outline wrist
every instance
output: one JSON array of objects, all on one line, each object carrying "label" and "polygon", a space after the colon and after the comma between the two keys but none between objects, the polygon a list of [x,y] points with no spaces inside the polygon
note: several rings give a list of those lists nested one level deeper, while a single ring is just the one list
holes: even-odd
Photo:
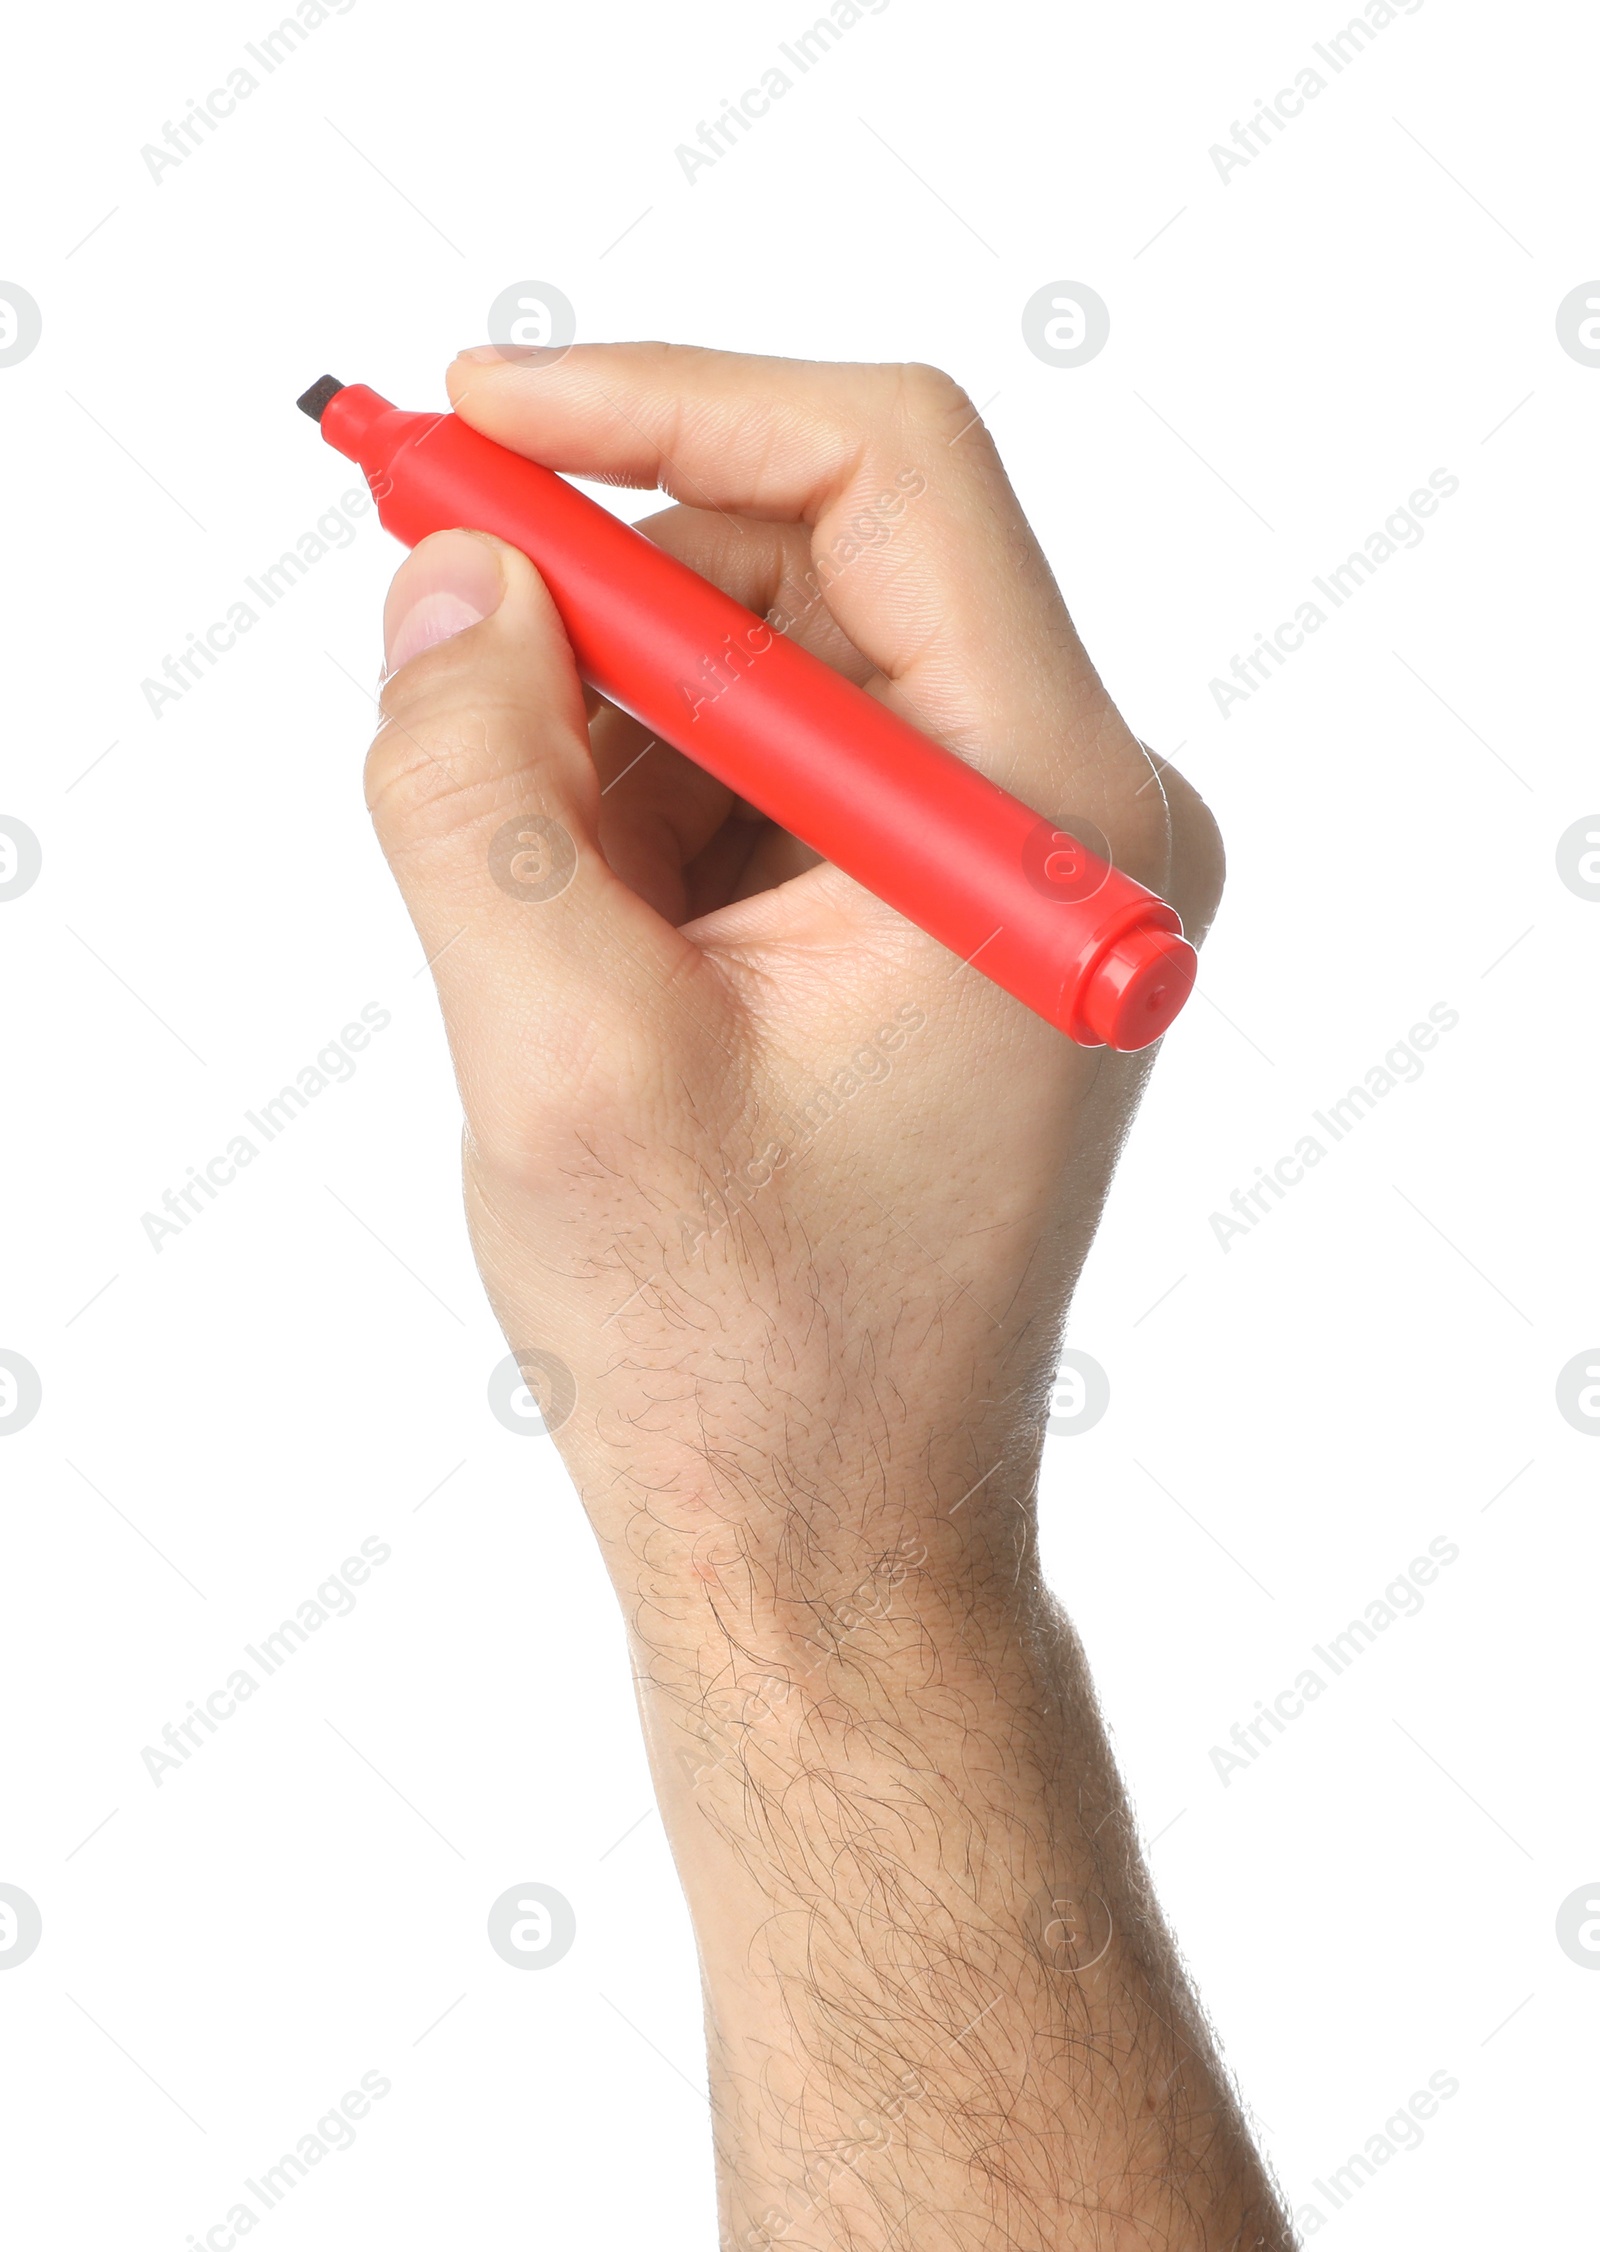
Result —
[{"label": "wrist", "polygon": [[924,1678],[994,1673],[1001,1651],[1025,1639],[1051,1610],[1039,1580],[1036,1551],[1037,1434],[974,1479],[970,1445],[946,1479],[919,1479],[913,1492],[885,1485],[868,1503],[842,1500],[830,1478],[766,1456],[763,1490],[728,1472],[728,1449],[715,1488],[707,1490],[703,1460],[692,1480],[663,1461],[618,1472],[581,1445],[565,1448],[633,1638],[641,1678],[663,1689],[697,1696],[712,1681],[733,1692],[777,1680],[816,1703],[832,1695],[896,1705]]}]

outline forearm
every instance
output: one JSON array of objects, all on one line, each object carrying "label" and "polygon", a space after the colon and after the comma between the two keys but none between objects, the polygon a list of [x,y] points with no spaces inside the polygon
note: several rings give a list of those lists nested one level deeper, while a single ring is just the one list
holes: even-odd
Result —
[{"label": "forearm", "polygon": [[1290,2242],[1155,1912],[1076,1639],[1036,1580],[1029,1513],[1002,1493],[963,1531],[925,1521],[782,1586],[708,1589],[696,1650],[638,1641],[642,1704],[665,1817],[694,1918],[703,1962],[724,2241],[730,2252],[817,2245],[987,2252],[994,2247],[1280,2247]]},{"label": "forearm", "polygon": [[[702,1955],[725,2252],[828,2246],[937,2252],[1064,2251],[1273,2252],[1290,2242],[1155,1910],[1078,1644],[1039,1579],[1034,1514],[1040,1408],[1082,1235],[996,1201],[982,1211],[983,1291],[960,1288],[955,1244],[913,1240],[888,1217],[853,1225],[851,1260],[782,1239],[782,1207],[730,1223],[691,1270],[661,1234],[623,1246],[637,1291],[608,1266],[494,1293],[508,1333],[590,1341],[575,1373],[581,1406],[559,1435],[603,1549],[629,1629],[650,1758]],[[516,1195],[477,1177],[471,1198],[481,1258],[535,1232]],[[705,1315],[720,1282],[741,1308],[737,1328]]]}]

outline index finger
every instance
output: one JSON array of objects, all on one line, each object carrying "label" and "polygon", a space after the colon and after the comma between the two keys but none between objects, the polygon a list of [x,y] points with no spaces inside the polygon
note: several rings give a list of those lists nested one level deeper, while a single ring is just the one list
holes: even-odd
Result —
[{"label": "index finger", "polygon": [[810,525],[817,588],[851,641],[893,685],[887,700],[1006,786],[1056,812],[1086,782],[1094,798],[1126,799],[1148,780],[1149,768],[1114,716],[977,410],[953,379],[927,366],[810,363],[651,342],[573,346],[554,359],[481,346],[459,355],[446,376],[455,411],[483,433],[560,471],[633,486],[662,488],[695,508]]}]

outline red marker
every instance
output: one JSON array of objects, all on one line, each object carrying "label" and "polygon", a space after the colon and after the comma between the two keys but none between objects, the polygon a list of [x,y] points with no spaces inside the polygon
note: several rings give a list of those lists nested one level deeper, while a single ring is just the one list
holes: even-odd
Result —
[{"label": "red marker", "polygon": [[525,552],[548,583],[585,681],[1079,1044],[1138,1051],[1163,1034],[1192,989],[1198,960],[1172,907],[1098,856],[1066,826],[1046,820],[552,472],[483,436],[454,415],[399,411],[367,387],[323,378],[297,403],[321,425],[325,439],[364,468],[384,526],[409,546],[446,527],[488,531]]}]

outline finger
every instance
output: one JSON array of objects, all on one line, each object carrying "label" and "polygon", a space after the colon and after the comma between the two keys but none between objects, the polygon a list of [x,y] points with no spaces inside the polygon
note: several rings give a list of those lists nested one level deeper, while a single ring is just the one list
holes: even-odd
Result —
[{"label": "finger", "polygon": [[[734,518],[722,511],[679,505],[640,520],[636,528],[836,670],[862,685],[882,678],[877,664],[850,639],[826,597],[823,574],[815,568],[810,530],[806,525]],[[839,573],[829,572],[826,584],[833,585]]]},{"label": "finger", "polygon": [[399,569],[385,609],[390,674],[380,698],[385,721],[368,755],[367,794],[379,838],[432,965],[470,1106],[475,1092],[490,1114],[473,1122],[482,1133],[515,1132],[525,1084],[499,1081],[485,1063],[509,1050],[538,1062],[544,1087],[586,1068],[607,1037],[661,1011],[664,993],[694,971],[694,950],[609,870],[596,841],[598,786],[589,752],[584,703],[569,645],[548,593],[527,558],[485,535],[449,530],[424,541]]},{"label": "finger", "polygon": [[697,510],[805,523],[824,601],[850,641],[893,685],[896,707],[1043,810],[1061,812],[1061,792],[1075,786],[1124,809],[1149,772],[1083,652],[1054,582],[975,408],[951,379],[930,368],[821,365],[642,343],[574,346],[555,360],[519,359],[488,346],[459,356],[446,375],[455,410],[489,436],[563,471],[634,485],[660,485]]},{"label": "finger", "polygon": [[1184,775],[1169,762],[1148,751],[1152,766],[1150,790],[1158,790],[1166,800],[1171,840],[1169,873],[1160,888],[1180,914],[1186,935],[1197,946],[1202,942],[1218,910],[1225,882],[1226,860],[1220,829],[1206,802]]},{"label": "finger", "polygon": [[[591,719],[590,739],[601,787],[599,839],[613,871],[670,920],[679,925],[740,894],[749,881],[766,886],[813,866],[818,855],[774,827],[758,836],[749,818],[761,819],[711,776],[617,707],[604,703]],[[811,579],[809,538],[804,526],[732,521],[716,512],[675,507],[640,522],[638,529],[760,615],[787,616],[790,636],[859,684],[875,680],[877,670],[844,635]]]},{"label": "finger", "polygon": [[589,729],[597,773],[602,777],[599,843],[611,869],[664,918],[679,927],[753,888],[766,888],[816,864],[820,856],[622,711],[608,704]]}]

